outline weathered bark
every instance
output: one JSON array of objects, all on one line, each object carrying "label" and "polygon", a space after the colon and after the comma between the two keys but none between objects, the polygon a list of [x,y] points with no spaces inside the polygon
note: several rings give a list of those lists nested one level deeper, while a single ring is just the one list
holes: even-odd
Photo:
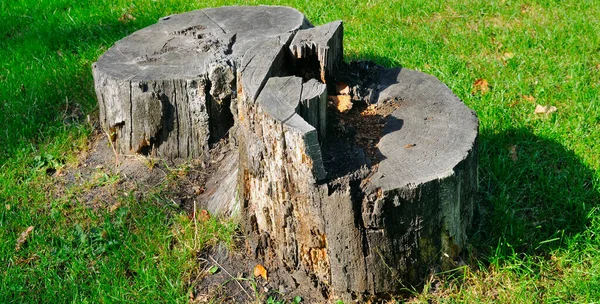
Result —
[{"label": "weathered bark", "polygon": [[[251,252],[270,268],[285,268],[290,274],[290,284],[311,283],[318,287],[326,298],[375,296],[398,292],[403,286],[420,284],[431,269],[451,269],[466,243],[466,229],[470,223],[477,184],[477,118],[447,87],[432,76],[406,69],[386,69],[374,84],[370,102],[382,105],[393,99],[400,107],[386,117],[382,136],[364,149],[377,148],[378,156],[374,157],[349,140],[340,140],[327,116],[327,86],[333,85],[343,60],[341,21],[314,28],[297,10],[278,7],[225,7],[172,16],[119,42],[98,60],[94,68],[102,125],[113,133],[121,153],[143,152],[150,148],[167,157],[209,157],[209,142],[230,134],[233,154],[223,156],[222,165],[209,180],[203,197],[211,211],[229,213],[239,210]],[[347,169],[337,170],[327,162],[345,165]],[[353,153],[342,150],[351,147]]]}]

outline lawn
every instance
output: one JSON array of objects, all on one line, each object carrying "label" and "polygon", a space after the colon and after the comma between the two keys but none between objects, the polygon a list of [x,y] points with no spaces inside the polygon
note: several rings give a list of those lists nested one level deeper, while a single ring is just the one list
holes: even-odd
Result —
[{"label": "lawn", "polygon": [[[480,121],[479,158],[479,199],[465,267],[431,276],[423,290],[417,290],[406,300],[444,302],[600,302],[600,144],[600,5],[594,0],[538,1],[409,1],[265,1],[259,3],[294,6],[316,25],[343,19],[346,61],[370,59],[386,66],[401,66],[432,74],[448,85],[456,95],[478,114]],[[189,277],[196,275],[196,253],[214,242],[231,242],[236,227],[232,221],[215,218],[200,223],[190,220],[189,214],[171,205],[159,188],[142,196],[119,194],[112,208],[92,208],[82,203],[81,189],[118,182],[119,176],[101,176],[91,185],[71,185],[57,189],[52,173],[78,166],[80,152],[86,150],[93,134],[92,123],[98,114],[90,65],[116,41],[141,28],[154,23],[159,17],[206,7],[234,4],[259,4],[258,2],[154,0],[126,1],[8,0],[0,2],[0,187],[0,303],[77,302],[187,302],[191,288]],[[553,113],[535,113],[537,105],[557,108]],[[33,229],[18,249],[18,237],[33,225]]]}]

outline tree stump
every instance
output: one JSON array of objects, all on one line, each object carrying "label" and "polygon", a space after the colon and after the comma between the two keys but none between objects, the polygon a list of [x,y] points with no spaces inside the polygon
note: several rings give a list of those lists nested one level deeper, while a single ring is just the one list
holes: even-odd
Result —
[{"label": "tree stump", "polygon": [[[238,209],[247,238],[248,250],[269,269],[285,269],[289,274],[288,285],[307,285],[317,288],[325,299],[378,297],[399,292],[401,288],[421,284],[430,271],[453,268],[467,240],[466,232],[471,220],[477,184],[477,117],[448,88],[434,77],[404,68],[386,69],[369,63],[347,64],[343,62],[343,26],[341,20],[314,28],[299,11],[284,7],[260,6],[205,9],[168,17],[119,41],[94,64],[93,69],[102,125],[120,153],[154,153],[166,158],[196,158],[209,162],[211,144],[229,135],[232,152],[221,161],[221,167],[212,178],[215,185],[203,197],[211,210],[227,214]],[[338,93],[353,99],[351,111],[341,113],[327,98]],[[336,93],[336,82],[343,80],[349,85],[348,92]]]}]

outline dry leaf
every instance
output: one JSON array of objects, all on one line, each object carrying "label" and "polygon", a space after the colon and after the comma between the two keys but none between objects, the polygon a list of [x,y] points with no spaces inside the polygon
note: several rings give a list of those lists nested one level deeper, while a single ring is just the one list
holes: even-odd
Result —
[{"label": "dry leaf", "polygon": [[514,53],[508,52],[506,53],[504,53],[503,58],[504,61],[511,59],[514,57]]},{"label": "dry leaf", "polygon": [[335,96],[330,96],[330,99],[338,110],[339,112],[344,113],[350,110],[351,109],[353,104],[349,95],[339,95]]},{"label": "dry leaf", "polygon": [[202,210],[201,210],[199,215],[198,217],[200,221],[208,221],[210,219],[210,215],[208,211],[204,209]]},{"label": "dry leaf", "polygon": [[536,101],[535,100],[535,97],[534,97],[530,95],[522,95],[522,98],[527,101],[532,102]]},{"label": "dry leaf", "polygon": [[199,195],[204,193],[205,192],[205,188],[200,186],[195,186],[191,189],[193,189],[195,195]]},{"label": "dry leaf", "polygon": [[16,242],[15,251],[19,251],[21,247],[26,241],[31,232],[33,231],[34,227],[35,226],[31,226],[26,229],[26,230],[22,232]]},{"label": "dry leaf", "polygon": [[473,89],[472,93],[474,94],[477,92],[481,92],[482,95],[486,93],[490,90],[489,87],[488,81],[486,79],[480,78],[481,79],[477,79],[473,84]]},{"label": "dry leaf", "polygon": [[538,104],[535,109],[534,114],[549,114],[554,112],[557,111],[557,108],[553,106],[543,106]]},{"label": "dry leaf", "polygon": [[257,264],[254,269],[254,276],[257,277],[263,277],[264,280],[267,280],[267,271],[263,265],[259,264]]},{"label": "dry leaf", "polygon": [[122,203],[118,202],[114,204],[109,207],[109,211],[112,213],[118,209],[121,205],[121,204]]},{"label": "dry leaf", "polygon": [[512,145],[508,148],[509,152],[509,154],[510,158],[514,161],[517,161],[518,159],[517,153],[517,149],[516,145]]},{"label": "dry leaf", "polygon": [[416,144],[412,143],[410,144],[408,144],[403,147],[405,148],[412,148],[416,146]]},{"label": "dry leaf", "polygon": [[126,13],[122,15],[118,20],[121,22],[126,23],[131,20],[135,20],[137,18],[133,17],[130,13]]},{"label": "dry leaf", "polygon": [[337,82],[336,85],[336,91],[338,95],[349,95],[350,91],[350,89],[348,85],[346,83],[342,82]]}]

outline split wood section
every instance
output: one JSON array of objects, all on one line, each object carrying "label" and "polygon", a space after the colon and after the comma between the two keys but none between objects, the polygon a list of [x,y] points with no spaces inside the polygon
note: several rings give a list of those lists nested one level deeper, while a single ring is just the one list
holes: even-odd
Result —
[{"label": "split wood section", "polygon": [[102,125],[120,154],[152,154],[167,158],[194,158],[209,162],[211,144],[227,136],[234,148],[216,176],[225,180],[205,197],[212,210],[227,214],[238,209],[248,238],[249,251],[264,261],[265,266],[286,269],[290,274],[289,285],[311,284],[320,290],[326,299],[374,297],[398,292],[404,286],[420,284],[430,271],[456,267],[455,262],[466,243],[466,231],[470,223],[477,185],[477,118],[447,87],[432,76],[406,69],[390,69],[381,74],[374,86],[374,104],[398,99],[400,107],[387,117],[382,137],[375,142],[380,162],[355,163],[355,159],[348,158],[348,166],[358,169],[337,174],[329,169],[325,160],[337,157],[322,151],[323,143],[335,137],[328,119],[327,95],[335,86],[336,73],[343,63],[343,27],[340,21],[314,28],[299,11],[286,7],[261,6],[212,8],[170,16],[119,41],[94,64],[93,71]]}]

